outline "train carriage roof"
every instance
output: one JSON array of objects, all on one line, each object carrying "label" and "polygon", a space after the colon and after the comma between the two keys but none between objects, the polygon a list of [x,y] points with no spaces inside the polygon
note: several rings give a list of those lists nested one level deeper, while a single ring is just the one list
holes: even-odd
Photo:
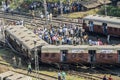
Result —
[{"label": "train carriage roof", "polygon": [[61,50],[68,50],[68,53],[80,53],[82,51],[84,53],[88,53],[88,50],[96,50],[98,52],[101,50],[113,50],[114,53],[116,49],[117,51],[120,47],[120,45],[114,45],[116,46],[108,45],[103,45],[99,46],[95,45],[94,46],[86,45],[76,45],[78,46],[70,45],[58,45],[60,46],[52,45],[45,45],[47,46],[43,46],[42,49],[42,53],[60,53]]},{"label": "train carriage roof", "polygon": [[26,28],[27,27],[22,26],[18,25],[20,26],[16,25],[18,26],[10,26],[5,29],[10,35],[14,37],[15,40],[16,38],[17,42],[24,44],[22,45],[28,49],[33,49],[34,47],[34,41],[35,39],[37,43],[36,46],[39,46],[49,44],[47,43],[43,40],[41,39],[31,31]]},{"label": "train carriage roof", "polygon": [[[85,17],[84,16],[83,20],[89,20],[90,21],[91,20],[97,22],[108,23],[113,26],[112,27],[116,26],[119,27],[120,27],[119,24],[120,26],[120,18],[118,17],[105,16],[97,15],[89,15]],[[113,25],[114,23],[114,26]]]}]

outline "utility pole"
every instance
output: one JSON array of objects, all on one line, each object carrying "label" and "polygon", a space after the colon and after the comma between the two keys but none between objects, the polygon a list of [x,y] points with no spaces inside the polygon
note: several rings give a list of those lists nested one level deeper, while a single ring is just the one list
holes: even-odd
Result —
[{"label": "utility pole", "polygon": [[106,4],[106,0],[104,0],[104,4],[105,10],[105,14],[107,17],[107,11]]},{"label": "utility pole", "polygon": [[60,4],[61,12],[61,18],[63,15],[63,7],[62,0],[60,0]]},{"label": "utility pole", "polygon": [[38,74],[39,68],[39,63],[37,50],[36,43],[38,42],[34,41],[34,48],[35,60],[35,66],[36,76],[36,80],[39,80],[39,72]]},{"label": "utility pole", "polygon": [[46,24],[48,24],[47,21],[47,5],[46,0],[44,0],[44,8],[45,12]]}]

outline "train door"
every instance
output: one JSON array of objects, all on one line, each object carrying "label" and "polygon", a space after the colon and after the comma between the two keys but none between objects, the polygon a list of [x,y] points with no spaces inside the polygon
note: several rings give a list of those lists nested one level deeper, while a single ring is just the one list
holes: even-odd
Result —
[{"label": "train door", "polygon": [[108,34],[107,27],[107,23],[103,23],[102,25],[103,29],[103,34],[107,35]]},{"label": "train door", "polygon": [[120,50],[118,50],[118,63],[120,63]]},{"label": "train door", "polygon": [[89,55],[89,62],[92,63],[96,61],[96,50],[90,50],[88,51]]},{"label": "train door", "polygon": [[66,62],[67,60],[68,50],[61,50],[61,62]]},{"label": "train door", "polygon": [[38,49],[38,55],[40,59],[41,57],[41,49]]}]

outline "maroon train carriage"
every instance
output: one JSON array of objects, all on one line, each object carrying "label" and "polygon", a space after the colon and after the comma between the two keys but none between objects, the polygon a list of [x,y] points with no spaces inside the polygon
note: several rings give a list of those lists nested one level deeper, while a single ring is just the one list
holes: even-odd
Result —
[{"label": "maroon train carriage", "polygon": [[120,37],[120,18],[116,17],[106,16],[94,15],[90,15],[83,18],[83,28],[87,31],[101,33],[107,35],[108,34],[113,36],[117,36]]},{"label": "maroon train carriage", "polygon": [[[34,59],[34,54],[35,48],[37,48],[38,54],[39,55],[41,55],[41,46],[44,44],[45,45],[49,44],[47,43],[34,34],[34,33],[26,28],[27,27],[21,26],[17,26],[19,25],[15,26],[11,25],[13,26],[8,26],[5,30],[5,38],[7,42],[11,48],[16,50],[16,51],[21,53],[21,55],[25,55],[23,56],[27,57],[31,59]],[[34,40],[36,40],[36,44],[34,44]]]},{"label": "maroon train carriage", "polygon": [[68,45],[62,45],[58,46],[54,45],[47,45],[49,46],[44,46],[42,47],[42,51],[41,58],[42,62],[49,63],[74,63],[78,62],[83,63],[85,62],[85,64],[88,60],[88,55],[86,49],[86,47],[84,46],[74,46],[70,45],[72,46]]},{"label": "maroon train carriage", "polygon": [[101,64],[115,64],[120,63],[120,46],[105,45],[103,46],[97,46],[81,45],[76,46],[68,45],[62,45],[58,46],[54,45],[50,45],[46,46],[43,46],[42,49],[41,58],[42,62],[47,63],[81,63],[86,64],[90,63]]}]

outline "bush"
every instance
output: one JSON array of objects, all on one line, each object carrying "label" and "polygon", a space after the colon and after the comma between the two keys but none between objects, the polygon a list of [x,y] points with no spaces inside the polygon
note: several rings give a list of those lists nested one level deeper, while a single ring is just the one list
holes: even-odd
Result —
[{"label": "bush", "polygon": [[[120,8],[112,6],[107,6],[106,8],[107,12],[107,15],[110,16],[120,17]],[[103,6],[98,13],[99,14],[105,15],[105,6]]]}]

